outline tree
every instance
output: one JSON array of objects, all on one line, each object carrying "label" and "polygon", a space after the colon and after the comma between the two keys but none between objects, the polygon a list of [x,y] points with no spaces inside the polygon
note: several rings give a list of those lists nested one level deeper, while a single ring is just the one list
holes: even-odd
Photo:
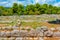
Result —
[{"label": "tree", "polygon": [[34,15],[40,15],[40,11],[36,11],[35,10]]},{"label": "tree", "polygon": [[9,13],[6,15],[10,15],[8,16],[13,15],[13,11],[12,8],[9,8],[7,12]]},{"label": "tree", "polygon": [[22,15],[24,11],[24,6],[21,4],[19,4],[18,9],[18,15]]},{"label": "tree", "polygon": [[31,9],[29,12],[29,15],[34,15],[34,13]]},{"label": "tree", "polygon": [[57,13],[55,14],[60,14],[60,7],[57,7],[57,11],[56,9]]},{"label": "tree", "polygon": [[43,4],[41,7],[41,14],[47,14],[48,10],[48,5],[47,4]]},{"label": "tree", "polygon": [[25,10],[27,11],[27,15],[28,14],[32,13],[31,14],[35,11],[35,6],[31,4],[29,5],[27,5]]},{"label": "tree", "polygon": [[16,3],[14,3],[12,9],[13,9],[13,13],[16,14],[18,13],[17,9],[18,11],[18,4]]},{"label": "tree", "polygon": [[51,5],[49,5],[48,10],[48,14],[52,14],[53,10],[53,6]]},{"label": "tree", "polygon": [[3,13],[5,9],[3,6],[0,6],[0,16],[4,14]]},{"label": "tree", "polygon": [[39,11],[40,11],[41,7],[42,6],[38,3],[35,4],[35,9]]}]

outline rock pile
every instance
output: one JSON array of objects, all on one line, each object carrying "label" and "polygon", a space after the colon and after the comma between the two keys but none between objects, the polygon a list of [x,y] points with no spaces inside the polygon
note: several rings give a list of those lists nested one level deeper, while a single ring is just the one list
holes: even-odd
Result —
[{"label": "rock pile", "polygon": [[60,32],[54,32],[49,29],[46,27],[39,27],[37,28],[29,31],[25,30],[17,30],[17,29],[10,31],[5,31],[7,32],[3,31],[0,31],[0,37],[60,37]]}]

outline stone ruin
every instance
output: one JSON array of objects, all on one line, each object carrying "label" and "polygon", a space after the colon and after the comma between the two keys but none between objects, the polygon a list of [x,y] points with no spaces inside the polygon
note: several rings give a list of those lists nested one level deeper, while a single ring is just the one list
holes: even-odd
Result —
[{"label": "stone ruin", "polygon": [[17,30],[17,29],[10,31],[5,31],[7,32],[3,31],[0,31],[0,37],[56,37],[54,36],[60,37],[60,32],[56,31],[58,32],[54,32],[49,29],[46,27],[40,27],[42,28],[37,28],[29,31],[25,30]]}]

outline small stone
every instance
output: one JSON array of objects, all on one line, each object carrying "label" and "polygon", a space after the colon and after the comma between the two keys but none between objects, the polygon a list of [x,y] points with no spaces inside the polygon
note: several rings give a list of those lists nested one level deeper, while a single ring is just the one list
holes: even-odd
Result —
[{"label": "small stone", "polygon": [[60,37],[60,32],[54,32],[53,37]]},{"label": "small stone", "polygon": [[44,36],[51,37],[53,36],[53,32],[49,30],[49,31],[44,32]]}]

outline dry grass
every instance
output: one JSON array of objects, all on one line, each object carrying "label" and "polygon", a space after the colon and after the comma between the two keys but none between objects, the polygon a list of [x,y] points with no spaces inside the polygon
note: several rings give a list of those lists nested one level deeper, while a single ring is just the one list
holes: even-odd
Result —
[{"label": "dry grass", "polygon": [[60,40],[60,37],[49,37],[51,38],[48,37],[43,40]]},{"label": "dry grass", "polygon": [[41,22],[40,25],[43,26],[47,26],[48,28],[55,27],[53,28],[60,27],[60,24],[51,24],[47,22]]},{"label": "dry grass", "polygon": [[4,27],[8,25],[6,24],[0,24],[0,27]]},{"label": "dry grass", "polygon": [[60,27],[60,24],[51,24],[47,22],[23,22],[21,26],[27,27],[28,26],[32,27],[30,28],[35,28],[39,27],[46,26],[49,28],[53,27],[55,27],[53,28]]}]

